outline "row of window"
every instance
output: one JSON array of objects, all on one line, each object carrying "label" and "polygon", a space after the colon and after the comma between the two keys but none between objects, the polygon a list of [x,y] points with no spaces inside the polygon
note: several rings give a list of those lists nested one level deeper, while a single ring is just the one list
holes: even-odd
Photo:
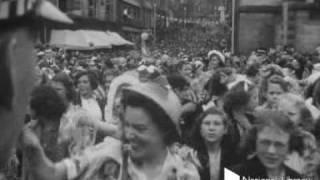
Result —
[{"label": "row of window", "polygon": [[[127,24],[141,26],[149,28],[153,26],[154,18],[154,13],[153,9],[145,8],[138,7],[128,3],[124,2],[120,4],[120,10],[121,11],[117,12],[118,8],[116,6],[116,0],[50,0],[55,1],[54,3],[59,6],[62,11],[69,13],[79,15],[86,17],[96,18],[101,20],[114,21],[119,20],[124,23]],[[162,2],[160,0],[160,5]]]}]

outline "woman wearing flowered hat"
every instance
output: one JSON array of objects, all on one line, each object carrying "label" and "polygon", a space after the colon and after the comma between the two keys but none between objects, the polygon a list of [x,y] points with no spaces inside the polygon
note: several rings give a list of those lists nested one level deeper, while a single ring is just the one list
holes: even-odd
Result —
[{"label": "woman wearing flowered hat", "polygon": [[179,139],[180,129],[179,122],[181,111],[181,106],[178,97],[170,88],[166,80],[153,68],[144,67],[139,69],[139,83],[124,88],[123,94],[123,112],[121,115],[123,135],[122,141],[108,137],[101,143],[92,148],[87,149],[82,156],[66,160],[54,165],[48,162],[32,133],[25,133],[24,140],[27,147],[34,149],[33,157],[29,157],[34,164],[35,173],[42,179],[49,177],[52,179],[88,179],[92,180],[99,179],[116,179],[147,180],[151,179],[158,180],[176,179],[199,180],[199,175],[193,161],[187,155],[183,157],[171,148]]}]

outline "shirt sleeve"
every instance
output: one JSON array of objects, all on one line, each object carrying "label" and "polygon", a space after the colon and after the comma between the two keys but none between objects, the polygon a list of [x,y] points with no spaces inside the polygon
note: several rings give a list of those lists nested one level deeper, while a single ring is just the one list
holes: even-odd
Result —
[{"label": "shirt sleeve", "polygon": [[77,178],[81,174],[89,167],[89,159],[85,155],[70,159],[67,159],[62,162],[64,163],[66,167],[67,177],[68,180],[73,180]]},{"label": "shirt sleeve", "polygon": [[[92,177],[96,176],[99,169],[103,168],[104,165],[108,162],[113,162],[116,164],[120,165],[122,156],[121,155],[121,141],[111,138],[106,138],[105,141],[92,147],[86,149],[81,155],[70,158],[63,161],[65,165],[67,174],[67,179],[72,180],[84,177],[84,179],[92,179]],[[120,167],[116,168],[117,169]]]}]

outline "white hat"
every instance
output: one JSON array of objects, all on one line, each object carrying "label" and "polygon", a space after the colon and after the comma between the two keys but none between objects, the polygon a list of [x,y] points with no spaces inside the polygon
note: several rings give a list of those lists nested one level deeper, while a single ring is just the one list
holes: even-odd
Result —
[{"label": "white hat", "polygon": [[43,56],[45,53],[42,51],[41,51],[37,53],[37,56]]},{"label": "white hat", "polygon": [[320,71],[320,63],[317,63],[313,65],[313,69],[316,71]]},{"label": "white hat", "polygon": [[178,97],[171,88],[166,78],[158,73],[155,73],[159,75],[158,76],[154,76],[152,75],[148,76],[147,80],[144,79],[146,78],[138,78],[140,79],[139,83],[134,84],[130,86],[124,88],[125,90],[132,91],[141,95],[151,100],[155,103],[167,114],[170,119],[175,125],[178,133],[181,135],[181,131],[179,121],[181,116],[182,110],[182,106]]},{"label": "white hat", "polygon": [[215,50],[211,50],[208,54],[208,58],[209,58],[213,55],[214,55],[218,56],[223,64],[225,64],[225,56],[219,51]]}]

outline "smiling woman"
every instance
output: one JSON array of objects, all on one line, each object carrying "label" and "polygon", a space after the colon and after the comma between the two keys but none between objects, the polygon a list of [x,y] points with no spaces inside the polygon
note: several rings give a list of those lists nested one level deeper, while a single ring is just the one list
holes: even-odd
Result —
[{"label": "smiling woman", "polygon": [[[176,126],[167,114],[156,104],[152,101],[137,93],[125,91],[125,100],[124,126],[126,135],[126,139],[130,142],[150,142],[154,140],[153,138],[159,138],[154,145],[150,144],[153,149],[158,149],[157,145],[163,145],[164,147],[172,145],[174,142],[178,142],[179,136]],[[142,149],[149,150],[145,147],[141,146]]]},{"label": "smiling woman", "polygon": [[297,131],[295,130],[297,129],[293,122],[284,114],[278,111],[264,110],[266,111],[259,111],[256,115],[258,123],[253,127],[248,136],[247,145],[251,147],[251,150],[255,152],[255,156],[246,161],[239,165],[234,168],[234,172],[238,174],[243,177],[258,178],[270,178],[272,179],[276,177],[282,179],[302,178],[299,174],[285,165],[284,162],[289,154],[293,148],[294,135]]},{"label": "smiling woman", "polygon": [[200,179],[198,172],[192,160],[187,159],[176,151],[170,146],[179,140],[180,132],[179,122],[182,108],[178,98],[169,86],[167,81],[164,77],[157,73],[150,72],[148,75],[142,74],[145,78],[139,78],[140,82],[123,88],[123,108],[120,115],[122,128],[122,141],[109,137],[105,138],[104,142],[85,150],[80,156],[67,159],[59,163],[53,164],[48,161],[45,156],[42,149],[36,139],[30,133],[26,141],[36,150],[31,158],[32,166],[40,179],[55,179],[59,180],[64,179],[73,179],[96,180],[111,178],[120,180],[147,180],[151,179],[156,180],[175,179],[196,180]]}]

